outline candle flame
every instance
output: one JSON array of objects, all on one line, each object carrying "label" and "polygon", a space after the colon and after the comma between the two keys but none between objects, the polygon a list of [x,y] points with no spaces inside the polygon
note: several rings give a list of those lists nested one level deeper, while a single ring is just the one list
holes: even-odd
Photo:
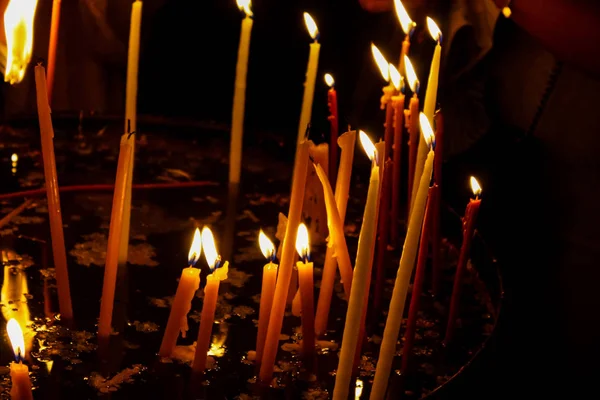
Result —
[{"label": "candle flame", "polygon": [[304,13],[304,18],[307,29],[312,39],[316,39],[319,32],[316,24],[314,20],[309,13],[305,12]]},{"label": "candle flame", "polygon": [[361,379],[357,379],[356,381],[355,392],[355,400],[360,400],[360,399],[362,395],[364,384],[362,380]]},{"label": "candle flame", "polygon": [[262,253],[267,259],[272,260],[275,252],[275,248],[272,242],[264,233],[261,228],[259,235],[259,242],[260,248]]},{"label": "candle flame", "polygon": [[429,147],[430,147],[434,139],[434,135],[433,130],[430,123],[428,119],[422,111],[419,116],[420,128],[425,141],[428,146]]},{"label": "candle flame", "polygon": [[220,256],[218,253],[212,231],[207,227],[203,227],[201,234],[202,242],[202,247],[204,251],[206,261],[212,273],[218,266],[221,260]]},{"label": "candle flame", "polygon": [[411,19],[403,5],[401,0],[394,0],[396,14],[403,30],[405,34],[408,34],[412,28],[416,25]]},{"label": "candle flame", "polygon": [[14,153],[11,155],[11,159],[12,163],[16,163],[18,160],[18,155],[15,153]]},{"label": "candle flame", "polygon": [[412,63],[411,63],[409,58],[405,55],[404,57],[406,74],[408,82],[410,88],[413,93],[417,94],[419,85],[419,81],[417,77],[414,69]]},{"label": "candle flame", "polygon": [[16,319],[11,318],[8,322],[6,327],[8,336],[12,346],[15,357],[17,361],[25,354],[25,350],[24,337],[23,332],[19,324]]},{"label": "candle flame", "polygon": [[34,19],[38,0],[11,0],[6,8],[4,15],[5,34],[7,47],[5,77],[4,81],[13,84],[21,82],[25,75],[32,54],[34,26]]},{"label": "candle flame", "polygon": [[389,71],[390,79],[396,90],[400,91],[402,85],[402,81],[403,79],[401,75],[397,69],[394,65],[390,63],[389,66]]},{"label": "candle flame", "polygon": [[359,137],[364,150],[367,154],[370,160],[372,161],[375,159],[376,155],[376,149],[373,143],[368,136],[364,131],[360,130],[359,133]]},{"label": "candle flame", "polygon": [[304,223],[300,223],[297,234],[296,243],[296,249],[301,259],[307,260],[310,254],[310,250],[309,239],[308,231],[306,226]]},{"label": "candle flame", "polygon": [[510,7],[504,7],[502,10],[502,14],[503,14],[505,18],[510,18],[512,14],[512,9],[511,11]]},{"label": "candle flame", "polygon": [[473,193],[476,197],[480,196],[482,191],[482,189],[475,177],[471,176],[470,178],[470,182]]},{"label": "candle flame", "polygon": [[193,266],[196,264],[200,257],[202,249],[202,240],[200,231],[197,227],[194,233],[193,239],[188,255],[188,265]]},{"label": "candle flame", "polygon": [[440,41],[442,35],[441,31],[436,23],[429,17],[428,16],[426,20],[427,22],[427,26],[430,34],[432,38],[436,41]]},{"label": "candle flame", "polygon": [[246,16],[252,16],[253,14],[250,7],[251,5],[251,0],[236,0],[238,6],[240,10],[242,10],[245,12]]},{"label": "candle flame", "polygon": [[389,68],[389,64],[383,55],[377,47],[371,42],[371,48],[374,59],[380,71],[383,78],[388,83],[390,79]]},{"label": "candle flame", "polygon": [[326,73],[324,77],[326,83],[330,88],[334,86],[335,82],[334,79],[331,74],[327,73]]}]

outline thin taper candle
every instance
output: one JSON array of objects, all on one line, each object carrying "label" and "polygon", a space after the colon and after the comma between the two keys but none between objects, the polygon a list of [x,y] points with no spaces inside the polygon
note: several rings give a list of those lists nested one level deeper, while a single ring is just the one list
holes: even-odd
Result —
[{"label": "thin taper candle", "polygon": [[298,146],[304,139],[306,130],[311,120],[315,86],[318,67],[320,49],[320,45],[318,41],[319,32],[316,24],[310,15],[305,12],[304,15],[305,22],[310,35],[314,42],[310,44],[310,50],[308,63],[306,73],[306,79],[304,85],[304,92],[298,130],[297,142]]},{"label": "thin taper candle", "polygon": [[49,42],[47,78],[48,94],[49,104],[52,104],[52,100],[54,80],[56,61],[57,45],[59,33],[61,6],[61,0],[53,0],[50,34]]}]

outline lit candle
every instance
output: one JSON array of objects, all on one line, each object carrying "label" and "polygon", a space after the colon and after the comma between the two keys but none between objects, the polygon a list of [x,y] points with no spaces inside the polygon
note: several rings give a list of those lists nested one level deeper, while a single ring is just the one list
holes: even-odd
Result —
[{"label": "lit candle", "polygon": [[206,361],[209,348],[217,302],[220,283],[223,280],[227,279],[228,269],[228,261],[222,262],[217,250],[213,235],[209,228],[205,227],[202,230],[202,246],[206,260],[212,273],[207,276],[207,281],[204,290],[204,297],[199,330],[192,368],[193,374],[199,374],[205,371],[206,365]]},{"label": "lit candle", "polygon": [[[381,155],[384,162],[390,157],[393,133],[393,108],[390,100],[396,91],[392,83],[383,87],[383,94],[380,100],[380,109],[386,109],[386,113],[384,126],[385,130],[384,138],[385,146],[385,152]],[[371,48],[374,59],[380,71],[383,78],[386,82],[390,82],[390,74],[389,67],[390,65],[377,47],[371,42]]]},{"label": "lit candle", "polygon": [[376,232],[378,199],[380,188],[380,168],[378,164],[378,157],[375,147],[364,132],[360,131],[361,143],[372,162],[372,166],[366,204],[364,210],[363,221],[359,237],[358,247],[347,314],[345,324],[333,396],[333,400],[347,400],[349,392],[354,361],[360,334],[362,318],[365,306],[365,299],[368,295],[368,283],[371,272]]},{"label": "lit candle", "polygon": [[[428,17],[427,22],[428,28],[431,35],[437,43],[434,52],[431,64],[427,87],[424,101],[423,112],[429,121],[433,121],[433,118],[436,104],[441,53],[441,45],[442,36],[441,32],[433,20]],[[413,181],[417,181],[420,177],[423,171],[424,162],[428,152],[428,147],[423,141],[419,141],[417,156],[414,172],[414,176]],[[417,190],[413,185],[411,197],[411,205],[414,201]],[[441,158],[441,152],[437,153]]]},{"label": "lit candle", "polygon": [[407,79],[410,87],[413,92],[413,95],[410,101],[408,116],[409,146],[408,186],[408,194],[407,205],[408,209],[407,216],[407,224],[410,217],[411,199],[411,195],[414,182],[419,136],[419,120],[418,115],[419,103],[418,94],[420,85],[413,67],[408,57],[405,57],[405,66]]},{"label": "lit candle", "polygon": [[240,183],[241,166],[245,101],[247,74],[251,32],[253,24],[253,14],[250,8],[251,0],[236,0],[239,8],[244,11],[245,17],[242,21],[238,53],[234,91],[232,118],[231,139],[230,148],[229,183]]},{"label": "lit candle", "polygon": [[295,256],[294,250],[298,226],[300,222],[308,167],[308,142],[304,141],[297,147],[294,172],[286,232],[283,244],[279,271],[271,313],[263,353],[263,357],[260,370],[259,378],[264,384],[268,384],[272,377],[281,331],[289,287],[293,269],[293,263]]},{"label": "lit candle", "polygon": [[444,341],[444,345],[448,345],[454,337],[456,321],[458,317],[463,276],[469,257],[471,243],[475,228],[475,223],[481,202],[480,196],[482,191],[481,187],[475,178],[471,176],[470,181],[473,193],[475,198],[470,200],[466,207],[465,214],[463,221],[463,241],[461,247],[455,275],[447,325]]},{"label": "lit candle", "polygon": [[12,400],[33,400],[32,390],[32,386],[29,375],[29,370],[27,366],[23,364],[22,359],[23,359],[22,355],[25,354],[24,339],[22,330],[18,322],[13,318],[8,321],[6,329],[15,355],[16,362],[11,362],[10,367],[10,373],[12,386],[10,394]]},{"label": "lit candle", "polygon": [[402,77],[395,76],[395,74],[391,73],[392,80],[398,91],[398,95],[392,97],[392,102],[394,109],[394,128],[393,155],[392,196],[391,219],[392,223],[390,231],[391,236],[390,243],[395,247],[399,240],[400,197],[401,192],[402,150],[403,141],[404,107],[405,100],[404,89],[404,81]]},{"label": "lit candle", "polygon": [[[316,244],[324,243],[328,235],[327,222],[327,215],[322,185],[320,183],[315,170],[310,168],[308,174],[303,208],[304,214],[304,220],[310,220],[310,230],[312,242]],[[318,146],[309,140],[309,156],[314,162],[323,166],[325,174],[329,174],[328,168],[329,160],[329,147],[328,143],[320,143]]]},{"label": "lit candle", "polygon": [[416,26],[416,23],[413,22],[407,12],[400,0],[394,0],[395,10],[402,29],[405,34],[405,38],[402,44],[401,52],[399,60],[399,66],[398,70],[402,73],[405,73],[404,57],[408,55],[409,50],[410,46],[410,40]]},{"label": "lit candle", "polygon": [[132,143],[128,140],[126,135],[122,135],[121,141],[112,206],[106,258],[100,312],[100,317],[98,327],[98,338],[102,346],[106,345],[110,336],[112,320],[117,273],[119,262],[120,246],[122,241],[124,218],[126,203],[126,198],[127,184],[131,171],[130,164],[132,161]]},{"label": "lit candle", "polygon": [[48,65],[47,73],[48,93],[49,105],[52,101],[53,85],[55,72],[56,60],[57,45],[59,30],[61,6],[61,0],[54,0],[52,8],[51,24],[47,67]]},{"label": "lit candle", "polygon": [[305,12],[304,17],[305,23],[309,33],[314,42],[310,44],[310,51],[306,74],[306,79],[304,85],[304,92],[299,124],[298,129],[298,134],[297,143],[299,144],[304,140],[307,127],[311,120],[312,109],[318,64],[320,48],[320,44],[318,43],[319,33],[316,23],[310,15]]},{"label": "lit candle", "polygon": [[38,64],[35,68],[35,76],[38,112],[40,128],[44,173],[47,196],[51,238],[59,301],[59,307],[62,319],[68,324],[73,324],[73,314],[71,301],[67,263],[61,210],[55,158],[53,142],[54,134],[46,84],[45,68]]},{"label": "lit candle", "polygon": [[196,228],[191,246],[188,255],[188,263],[189,267],[183,269],[178,285],[159,352],[159,356],[164,357],[170,357],[175,347],[180,332],[185,339],[188,328],[187,316],[191,308],[191,302],[200,285],[200,269],[194,268],[200,256],[202,245],[200,231]]},{"label": "lit candle", "polygon": [[329,88],[328,93],[328,100],[329,114],[328,119],[330,123],[330,134],[329,157],[329,178],[331,185],[335,185],[338,165],[338,146],[337,144],[339,128],[337,94],[335,87],[335,82],[331,74],[326,73],[325,76],[325,81]]},{"label": "lit candle", "polygon": [[128,161],[129,172],[127,176],[122,225],[121,226],[122,232],[120,237],[118,261],[119,265],[125,265],[127,261],[129,238],[132,189],[133,176],[135,153],[135,134],[137,127],[136,121],[137,107],[138,72],[142,10],[142,1],[136,0],[132,5],[130,25],[130,29],[126,83],[125,116],[125,125],[124,132],[131,145],[130,161]]},{"label": "lit candle", "polygon": [[273,300],[276,284],[278,265],[274,263],[275,259],[275,248],[273,244],[261,229],[259,236],[259,242],[262,253],[269,261],[263,268],[263,273],[259,311],[259,318],[256,348],[256,354],[255,359],[256,365],[260,365],[262,358],[263,351]]},{"label": "lit candle", "polygon": [[[428,155],[419,185],[419,190],[413,208],[397,273],[379,354],[371,395],[371,399],[379,400],[384,399],[393,360],[396,353],[396,345],[401,325],[407,292],[415,262],[424,215],[426,202],[432,173],[434,153],[432,148]],[[420,125],[424,140],[431,146],[433,139],[433,132],[429,123],[423,113],[420,113]]]},{"label": "lit candle", "polygon": [[310,253],[310,248],[308,230],[302,222],[298,227],[296,242],[296,249],[301,259],[296,264],[298,272],[299,284],[299,289],[301,297],[301,303],[302,311],[301,315],[302,331],[302,355],[310,369],[314,356],[315,348],[314,311],[314,292],[313,269],[313,263],[309,261]]},{"label": "lit candle", "polygon": [[[339,137],[338,142],[341,149],[341,156],[335,192],[335,201],[342,229],[345,217],[351,176],[356,136],[356,131],[349,131]],[[315,319],[315,329],[317,336],[322,336],[326,331],[334,284],[336,273],[336,266],[337,252],[334,247],[328,246],[326,252],[325,261],[323,269],[316,314]],[[348,279],[351,281],[352,271],[350,270],[350,277],[342,280],[342,284]],[[340,275],[343,275],[340,267]]]},{"label": "lit candle", "polygon": [[4,74],[4,81],[13,85],[22,81],[28,68],[32,54],[34,39],[34,22],[38,0],[21,0],[19,1],[9,1],[7,6],[5,0],[3,3],[6,7],[4,14],[4,28],[6,39],[6,60]]}]

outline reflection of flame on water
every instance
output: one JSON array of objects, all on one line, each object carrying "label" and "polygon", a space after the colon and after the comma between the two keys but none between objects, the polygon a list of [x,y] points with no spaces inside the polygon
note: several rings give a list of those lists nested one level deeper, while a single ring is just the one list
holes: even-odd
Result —
[{"label": "reflection of flame on water", "polygon": [[215,357],[221,357],[225,354],[226,348],[224,344],[227,338],[229,328],[227,323],[222,323],[218,325],[219,327],[219,333],[214,335],[212,340],[208,351],[208,355]]},{"label": "reflection of flame on water", "polygon": [[355,400],[360,400],[363,390],[364,385],[362,380],[361,379],[357,379],[356,381],[355,392]]}]

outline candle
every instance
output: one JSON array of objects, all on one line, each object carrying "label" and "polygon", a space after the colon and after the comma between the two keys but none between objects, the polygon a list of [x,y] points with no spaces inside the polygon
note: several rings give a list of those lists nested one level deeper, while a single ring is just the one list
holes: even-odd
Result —
[{"label": "candle", "polygon": [[70,292],[69,281],[60,201],[53,141],[54,134],[47,92],[45,70],[43,66],[37,65],[35,69],[35,76],[38,114],[39,118],[45,181],[47,196],[51,238],[59,302],[59,307],[62,319],[69,325],[73,323],[73,315]]},{"label": "candle", "polygon": [[410,46],[410,39],[416,25],[411,19],[403,5],[400,0],[394,0],[395,11],[399,21],[402,29],[405,34],[405,38],[402,44],[401,52],[399,60],[399,66],[398,70],[402,73],[405,73],[405,66],[404,57],[408,55],[409,50]]},{"label": "candle", "polygon": [[309,261],[310,253],[310,246],[309,242],[308,231],[305,225],[302,222],[298,227],[296,242],[296,249],[301,259],[296,264],[298,270],[299,284],[299,289],[301,296],[301,302],[302,312],[301,316],[302,330],[302,354],[309,367],[312,366],[312,362],[315,354],[314,305],[313,263]]},{"label": "candle", "polygon": [[449,315],[447,325],[445,337],[443,342],[446,346],[451,342],[454,336],[456,321],[458,317],[462,284],[462,280],[469,256],[471,242],[475,228],[475,223],[481,202],[479,198],[482,191],[481,187],[475,178],[471,177],[470,181],[473,193],[475,198],[470,200],[467,205],[463,222],[463,241],[461,247],[455,275],[449,311]]},{"label": "candle", "polygon": [[[379,400],[384,399],[393,360],[396,353],[396,345],[402,320],[405,302],[409,284],[415,261],[424,214],[433,165],[434,152],[430,149],[419,185],[419,190],[412,209],[413,213],[410,219],[393,291],[376,369],[371,396],[372,400]],[[424,140],[431,146],[433,139],[433,132],[430,125],[423,113],[420,114],[420,125]]]},{"label": "candle", "polygon": [[[327,215],[324,197],[323,189],[315,170],[310,168],[308,174],[306,185],[303,210],[304,214],[303,216],[304,220],[310,221],[310,230],[312,241],[317,244],[324,243],[328,235],[327,222]],[[323,143],[316,145],[311,141],[309,141],[309,156],[314,162],[323,166],[325,174],[328,175],[329,153],[329,147],[328,143]]]},{"label": "candle", "polygon": [[294,249],[298,226],[300,222],[308,167],[308,142],[304,141],[297,147],[289,210],[285,238],[284,238],[278,278],[265,342],[259,378],[263,384],[268,384],[271,380],[279,342],[287,298],[293,267],[293,262],[295,255]]},{"label": "candle", "polygon": [[239,8],[244,11],[246,17],[242,20],[237,62],[233,103],[231,136],[229,166],[229,183],[240,183],[241,166],[245,101],[247,74],[251,32],[253,24],[253,14],[250,8],[251,0],[236,0]]},{"label": "candle", "polygon": [[389,158],[385,163],[384,174],[381,187],[381,193],[380,210],[378,214],[379,219],[378,226],[377,251],[376,266],[375,272],[376,276],[375,286],[373,296],[373,305],[374,315],[378,315],[381,308],[381,303],[385,280],[385,265],[388,241],[389,223],[390,217],[389,213],[390,199],[390,189],[393,169],[392,162]]},{"label": "candle", "polygon": [[[390,155],[391,151],[393,128],[393,109],[391,103],[391,98],[395,93],[395,89],[392,83],[383,87],[383,94],[380,100],[380,109],[386,109],[386,113],[384,126],[385,130],[384,136],[385,148],[385,152],[381,155],[384,162],[387,160]],[[390,82],[390,74],[389,67],[390,65],[376,46],[371,42],[371,48],[374,59],[380,71],[383,78],[386,82]]]},{"label": "candle", "polygon": [[409,145],[408,190],[407,209],[408,207],[407,218],[407,224],[410,218],[411,196],[415,174],[416,160],[417,158],[419,122],[418,114],[419,104],[418,94],[419,90],[419,82],[411,62],[408,57],[405,57],[405,66],[407,79],[410,87],[413,92],[413,95],[410,101],[408,117]]},{"label": "candle", "polygon": [[122,135],[121,141],[112,206],[107,249],[100,312],[100,317],[98,327],[98,338],[103,346],[107,344],[111,331],[112,316],[119,259],[119,252],[122,239],[123,230],[122,226],[125,212],[127,183],[129,179],[129,175],[132,171],[129,164],[132,162],[132,143],[128,140],[126,135]]},{"label": "candle", "polygon": [[124,203],[123,218],[121,226],[122,232],[120,237],[118,261],[119,265],[125,265],[127,261],[129,240],[131,203],[133,174],[135,154],[135,133],[137,129],[136,119],[137,107],[138,72],[142,7],[142,1],[136,0],[132,5],[130,25],[130,29],[126,83],[125,118],[125,126],[124,130],[131,145],[130,161],[128,161],[129,172],[127,177]]},{"label": "candle", "polygon": [[434,159],[434,170],[433,175],[434,187],[432,206],[433,210],[432,225],[432,272],[432,290],[434,295],[439,294],[439,284],[441,280],[441,186],[442,174],[443,152],[443,133],[444,129],[443,122],[443,117],[441,111],[437,111],[435,118],[436,122],[435,145],[435,149],[436,155]]},{"label": "candle", "polygon": [[255,359],[256,365],[260,365],[262,358],[263,351],[268,325],[270,315],[274,296],[278,269],[278,265],[274,263],[275,259],[275,247],[261,229],[259,236],[259,242],[262,253],[269,261],[263,268],[263,277],[262,281],[260,302],[259,309],[259,318],[256,348],[256,355]]},{"label": "candle", "polygon": [[412,356],[412,350],[416,328],[416,324],[423,284],[428,254],[428,238],[432,220],[433,209],[432,205],[434,201],[433,196],[434,186],[429,188],[425,211],[425,215],[422,226],[421,237],[419,245],[417,264],[413,284],[408,318],[407,321],[402,354],[402,365],[401,370],[403,376],[408,371],[409,363]]},{"label": "candle", "polygon": [[159,357],[170,357],[175,347],[179,333],[185,338],[188,329],[187,316],[191,308],[191,302],[200,285],[200,269],[194,268],[200,256],[202,245],[200,231],[196,228],[191,246],[188,255],[188,268],[183,269],[178,285],[159,352]]},{"label": "candle", "polygon": [[401,76],[399,82],[396,82],[397,77],[392,76],[392,80],[398,91],[398,95],[392,97],[392,102],[394,109],[394,128],[393,155],[392,193],[391,221],[392,221],[390,232],[391,237],[390,242],[395,247],[399,240],[400,197],[401,193],[401,171],[403,135],[404,101],[405,103],[404,86],[404,82]]},{"label": "candle", "polygon": [[47,74],[48,94],[49,104],[53,103],[52,102],[53,87],[55,71],[57,43],[58,39],[60,18],[61,6],[61,0],[54,0],[52,8],[51,24],[47,67],[48,65]]},{"label": "candle", "polygon": [[318,64],[320,48],[320,44],[318,43],[319,33],[316,23],[310,15],[305,12],[304,17],[305,23],[310,35],[314,42],[310,44],[310,51],[306,74],[306,79],[304,85],[304,92],[299,124],[298,129],[298,134],[297,143],[299,144],[304,140],[306,131],[311,119],[312,109]]},{"label": "candle", "polygon": [[375,147],[364,132],[360,130],[360,138],[365,151],[373,162],[371,172],[366,204],[364,210],[363,221],[359,237],[358,247],[347,314],[345,324],[333,396],[333,400],[347,400],[352,376],[353,364],[360,334],[362,318],[365,305],[365,299],[368,295],[369,288],[367,283],[370,277],[372,264],[377,221],[377,211],[380,181],[380,176],[377,153]]},{"label": "candle", "polygon": [[192,370],[195,375],[204,372],[206,365],[206,361],[209,348],[218,296],[218,292],[221,281],[227,279],[228,269],[228,261],[222,262],[217,250],[213,235],[211,231],[208,227],[204,227],[201,234],[202,240],[202,246],[206,260],[211,272],[207,277],[206,285],[204,289],[204,298],[195,354],[192,366]]},{"label": "candle", "polygon": [[16,362],[11,362],[10,367],[10,373],[12,386],[10,394],[12,400],[33,400],[32,389],[32,385],[30,380],[28,367],[22,363],[22,356],[25,352],[23,332],[18,322],[13,318],[8,321],[6,329],[15,355]]},{"label": "candle", "polygon": [[329,157],[329,178],[331,185],[335,185],[338,165],[338,145],[337,145],[339,126],[338,115],[337,94],[334,80],[331,74],[325,74],[325,79],[326,83],[330,89],[328,91],[328,106],[330,115],[328,117],[330,124],[330,134]]},{"label": "candle", "polygon": [[6,7],[4,14],[4,32],[6,36],[6,56],[4,72],[4,81],[13,85],[22,81],[28,68],[32,53],[34,38],[34,21],[38,0],[22,0],[16,1],[3,2]]},{"label": "candle", "polygon": [[[437,42],[431,64],[427,87],[424,101],[423,112],[429,121],[433,121],[434,113],[436,104],[438,85],[438,78],[440,66],[441,50],[441,42],[442,36],[441,32],[433,20],[428,17],[427,22],[428,28],[431,35]],[[422,141],[419,142],[418,148],[413,181],[417,181],[420,177],[422,173],[424,164],[428,151],[427,145]],[[413,185],[411,197],[411,205],[414,200],[417,190]]]},{"label": "candle", "polygon": [[[338,144],[342,150],[339,168],[338,177],[336,181],[335,198],[339,219],[343,229],[349,190],[356,135],[356,131],[349,131],[340,136],[338,140]],[[337,249],[328,245],[326,253],[315,319],[315,329],[317,336],[322,336],[326,331],[336,272]],[[349,279],[351,282],[352,270],[350,269],[350,278],[344,279],[342,277],[342,283]],[[347,291],[346,293],[347,298],[349,298]],[[340,275],[342,275],[341,268],[340,269]]]}]

